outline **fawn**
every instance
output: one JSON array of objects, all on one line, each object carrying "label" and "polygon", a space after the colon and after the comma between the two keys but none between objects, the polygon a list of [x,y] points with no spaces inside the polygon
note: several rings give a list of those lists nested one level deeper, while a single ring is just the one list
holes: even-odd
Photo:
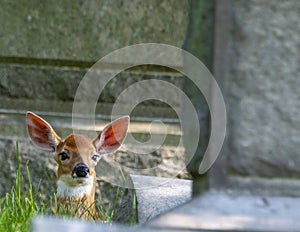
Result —
[{"label": "fawn", "polygon": [[58,206],[62,213],[67,213],[72,216],[81,217],[87,219],[101,219],[94,206],[96,183],[96,177],[95,166],[103,154],[115,152],[121,146],[126,136],[129,123],[129,116],[124,116],[108,124],[98,136],[92,140],[88,137],[84,135],[74,134],[70,134],[64,141],[57,135],[48,122],[31,112],[27,112],[26,116],[28,132],[33,144],[42,150],[54,153],[54,158],[58,164],[57,175],[57,200]]}]

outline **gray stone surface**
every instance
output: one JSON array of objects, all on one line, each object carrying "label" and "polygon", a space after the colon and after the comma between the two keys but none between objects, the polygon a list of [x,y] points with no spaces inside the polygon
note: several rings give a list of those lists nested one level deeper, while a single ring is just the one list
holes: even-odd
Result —
[{"label": "gray stone surface", "polygon": [[[28,138],[28,135],[26,127],[26,114],[27,110],[35,109],[39,106],[42,111],[33,111],[49,122],[58,134],[63,138],[67,137],[69,134],[74,133],[84,134],[92,138],[94,138],[99,131],[102,131],[105,126],[114,119],[110,115],[100,114],[98,111],[95,117],[95,127],[93,124],[93,120],[89,118],[87,114],[83,114],[79,115],[80,119],[73,125],[72,120],[73,114],[64,112],[65,109],[58,110],[64,107],[72,109],[72,105],[60,102],[40,101],[34,101],[36,104],[29,105],[33,101],[17,101],[5,101],[5,105],[10,107],[10,109],[0,109],[0,137]],[[136,153],[149,153],[160,148],[160,145],[169,146],[173,154],[177,151],[170,147],[178,147],[178,154],[183,155],[183,149],[180,143],[181,133],[180,124],[178,124],[176,119],[169,118],[161,119],[165,126],[161,126],[161,122],[151,122],[156,118],[146,118],[140,117],[138,122],[135,119],[141,110],[145,109],[142,107],[134,114],[129,114],[132,116],[128,135],[125,142],[132,145],[130,149]],[[101,112],[108,112],[112,105],[107,103],[107,105],[100,103]],[[152,107],[149,107],[152,112],[152,116],[156,115],[162,108],[154,110]],[[52,104],[57,107],[58,111],[47,111]],[[14,107],[23,103],[22,110],[15,110]],[[142,148],[134,149],[135,145]],[[166,110],[164,115],[170,115]],[[151,144],[149,141],[150,139],[154,141]],[[47,106],[43,107],[41,106],[45,103]],[[149,128],[151,128],[151,133],[149,132]],[[152,149],[154,145],[156,148]],[[143,143],[145,146],[143,149]]]},{"label": "gray stone surface", "polygon": [[[6,168],[0,170],[0,196],[4,195],[14,185],[16,176],[15,141],[18,140],[20,145],[22,175],[24,176],[25,187],[24,191],[28,190],[26,163],[30,171],[34,192],[38,191],[44,199],[49,199],[55,191],[55,174],[56,164],[47,153],[41,152],[33,146],[27,138],[24,113],[28,110],[39,112],[51,119],[57,132],[63,137],[72,132],[69,121],[72,110],[73,98],[81,79],[92,64],[105,55],[117,49],[133,44],[151,42],[163,43],[181,47],[184,40],[187,28],[189,4],[187,0],[178,2],[173,0],[159,1],[119,1],[113,2],[98,0],[86,2],[75,1],[53,2],[17,1],[13,2],[5,0],[1,2],[0,19],[2,23],[0,35],[0,163],[8,163]],[[136,152],[127,152],[124,148],[112,156],[103,157],[102,164],[97,169],[99,176],[97,191],[97,199],[101,198],[105,208],[112,204],[117,190],[122,194],[117,204],[115,219],[120,222],[126,222],[134,213],[131,208],[133,195],[132,188],[119,188],[116,183],[124,181],[119,169],[111,170],[116,166],[109,166],[112,160],[118,163],[124,168],[125,179],[130,173],[138,173],[170,177],[188,178],[183,159],[184,149],[180,146],[177,154],[173,146],[177,146],[180,134],[171,133],[167,137],[163,148],[155,151],[146,153],[141,156]],[[108,84],[99,99],[100,103],[97,107],[97,115],[102,124],[111,113],[112,105],[121,92],[135,82],[155,78],[167,81],[179,87],[182,83],[182,75],[164,67],[141,66],[123,72]],[[143,121],[146,116],[149,120],[153,117],[173,120],[177,118],[175,111],[165,104],[158,101],[147,101],[137,107],[132,113],[134,120]],[[101,74],[105,75],[120,65],[118,59],[101,67]],[[146,142],[151,136],[143,130],[132,133],[134,137]],[[172,66],[182,67],[182,63],[177,58],[165,61]],[[177,107],[181,101],[170,91],[170,97]],[[94,89],[88,89],[85,94],[99,94]],[[155,91],[156,85],[148,85],[148,91]],[[89,125],[83,125],[82,131],[86,132]],[[125,109],[128,102],[123,102]]]},{"label": "gray stone surface", "polygon": [[[93,232],[100,231],[119,232],[136,231],[140,231],[140,228],[117,225],[113,225],[102,223],[90,223],[85,221],[81,221],[72,219],[60,219],[56,218],[38,217],[33,220],[32,227],[32,231],[35,232],[48,232],[52,231],[61,232],[70,231]],[[150,229],[143,229],[143,231],[153,231]]]},{"label": "gray stone surface", "polygon": [[[149,232],[158,231],[155,229],[138,226],[127,226],[115,224],[111,225],[103,223],[90,223],[82,221],[74,220],[70,219],[66,220],[67,219],[61,220],[63,219],[53,218],[39,217],[34,219],[32,224],[33,226],[33,232],[51,232],[54,230],[57,232],[73,231],[88,232],[96,232],[101,231],[106,232],[138,232],[142,231]],[[164,232],[168,232],[168,229],[159,229],[159,231]],[[182,232],[182,230],[177,230],[175,229],[171,231],[178,232]]]},{"label": "gray stone surface", "polygon": [[[191,116],[187,113],[184,113],[182,122],[183,134],[185,135],[184,142],[186,150],[186,162],[188,171],[193,177],[193,196],[200,195],[202,192],[207,190],[207,176],[199,174],[199,167],[208,145],[210,130],[210,112],[207,101],[204,97],[203,92],[190,80],[187,77],[184,81],[183,88],[189,99],[193,104],[196,110],[199,122],[200,130],[201,131],[196,151],[193,151],[193,143],[198,132],[195,128],[195,124],[190,121]],[[184,45],[184,49],[192,54],[196,57],[211,71],[213,59],[214,42],[215,12],[215,1],[199,0],[191,0],[190,3],[191,4],[188,31]],[[188,56],[185,55],[184,69],[189,72],[195,68],[192,62],[187,62]],[[185,104],[184,102],[183,107],[183,111],[185,111]],[[199,80],[201,79],[201,75],[199,72]],[[212,92],[207,95],[212,95]]]},{"label": "gray stone surface", "polygon": [[[115,173],[115,175],[119,172],[119,168],[121,168],[125,174],[142,175],[162,177],[179,178],[184,179],[188,179],[190,178],[185,167],[184,156],[184,149],[181,147],[175,147],[165,146],[158,148],[153,148],[145,146],[134,147],[131,145],[127,145],[120,149],[116,153],[109,155],[105,155],[103,158],[103,165],[99,166],[98,170],[102,173],[103,178],[109,180],[111,175],[115,176],[111,173]],[[141,153],[136,153],[138,151]]]},{"label": "gray stone surface", "polygon": [[[292,0],[284,1],[253,0],[249,1],[230,1],[218,1],[224,4],[226,9],[220,13],[228,16],[216,24],[223,28],[223,34],[218,34],[217,40],[223,53],[215,52],[223,58],[221,68],[219,63],[215,70],[221,69],[217,77],[223,87],[228,115],[228,135],[222,156],[226,154],[225,165],[227,162],[227,172],[229,176],[245,177],[244,187],[249,186],[255,191],[255,183],[248,178],[276,179],[283,182],[288,179],[300,179],[299,167],[300,163],[299,147],[300,137],[300,120],[298,116],[300,112],[299,75],[300,45],[298,22],[300,18],[299,10],[300,2]],[[287,192],[280,185],[278,191]],[[229,187],[235,186],[235,182],[231,181]],[[220,175],[220,183],[225,177]]]},{"label": "gray stone surface", "polygon": [[44,2],[28,1],[15,1],[5,0],[1,2],[0,19],[2,23],[0,41],[0,55],[11,57],[33,57],[38,58],[71,60],[92,61],[98,60],[103,56],[112,51],[132,44],[150,42],[157,42],[169,44],[181,47],[185,37],[188,17],[188,1],[163,1],[159,0],[151,1],[110,1],[94,0],[86,2],[76,1],[49,1]]},{"label": "gray stone surface", "polygon": [[[31,145],[27,137],[25,122],[25,111],[30,110],[39,113],[52,123],[58,133],[63,137],[72,132],[71,119],[72,106],[76,90],[83,76],[93,63],[114,50],[136,43],[159,42],[181,47],[184,40],[188,18],[188,1],[177,2],[173,1],[121,1],[111,2],[99,0],[93,0],[85,3],[77,1],[51,2],[19,1],[13,2],[5,0],[1,2],[0,19],[2,23],[0,37],[0,163],[8,163],[8,168],[0,170],[0,196],[4,195],[14,185],[16,164],[15,155],[15,141],[19,140],[20,146],[22,175],[25,176],[25,192],[28,188],[26,168],[27,162],[31,175],[34,191],[38,190],[43,198],[48,199],[55,190],[55,174],[56,164],[47,153],[41,152]],[[177,156],[171,146],[154,152],[149,152],[141,157],[135,152],[129,153],[124,149],[110,157],[106,155],[97,169],[99,176],[97,191],[97,197],[102,197],[102,201],[106,207],[113,202],[118,187],[117,183],[124,181],[119,169],[113,170],[109,165],[112,160],[131,170],[124,171],[125,177],[135,168],[144,174],[154,174],[164,176],[188,177],[182,158],[185,149],[181,148]],[[168,68],[149,66],[139,66],[123,72],[109,83],[99,98],[99,104],[97,108],[97,124],[103,126],[104,121],[110,121],[109,117],[114,102],[121,92],[129,86],[139,81],[155,78],[168,81],[180,88],[183,76]],[[174,110],[165,104],[158,101],[147,101],[138,106],[132,113],[132,120],[144,121],[144,117],[169,118],[176,120],[177,116]],[[132,213],[126,206],[131,204],[132,193],[131,189],[121,188],[120,193],[124,195],[124,199],[120,198],[117,206],[124,211],[128,211],[126,217]],[[118,61],[104,64],[99,72],[104,75],[119,67]],[[147,132],[138,129],[131,134],[140,141],[147,141],[151,135]],[[166,139],[165,145],[174,146],[178,145],[178,134],[170,133]],[[90,125],[83,124],[79,129],[85,133],[89,134]],[[94,95],[99,93],[93,89],[87,89],[86,94]],[[124,222],[124,214],[120,216],[116,211],[116,219]],[[180,99],[172,97],[176,106],[180,105]],[[156,86],[150,85],[148,91],[152,91]],[[123,102],[123,107],[128,108],[128,102]],[[172,63],[171,65],[182,65],[182,63]]]},{"label": "gray stone surface", "polygon": [[171,211],[152,220],[147,223],[147,228],[157,229],[162,228],[166,230],[172,230],[173,228],[177,230],[218,231],[262,231],[277,232],[288,231],[292,232],[300,231],[300,224],[299,220],[300,212],[300,198],[278,197],[270,197],[243,195],[230,195],[219,193],[208,193],[194,199],[186,204]]},{"label": "gray stone surface", "polygon": [[299,74],[300,47],[299,46],[300,40],[294,23],[300,20],[299,10],[300,2],[296,1],[257,1],[245,2],[241,1],[233,3],[233,16],[235,32],[232,36],[233,42],[228,45],[232,50],[232,60],[233,66],[230,72],[234,75],[228,76],[230,92],[228,98],[230,112],[232,112],[230,121],[232,138],[232,143],[230,161],[230,171],[243,175],[256,175],[270,178],[277,177],[300,177],[300,172],[298,168],[300,161],[298,148],[300,140],[300,120],[298,116],[300,107],[300,98],[298,87],[300,83]]},{"label": "gray stone surface", "polygon": [[141,224],[146,222],[152,218],[157,216],[170,210],[186,202],[191,199],[192,191],[191,193],[192,185],[192,181],[188,180],[180,180],[173,178],[165,178],[150,176],[144,176],[130,175],[136,192],[137,205],[138,211],[138,222]]},{"label": "gray stone surface", "polygon": [[[81,81],[88,70],[88,68],[47,66],[32,66],[0,64],[0,96],[15,99],[49,100],[56,101],[68,101],[73,102],[77,89]],[[114,103],[119,95],[131,85],[142,80],[157,79],[169,82],[174,85],[180,88],[183,80],[182,75],[171,70],[165,71],[158,68],[153,70],[149,67],[150,71],[141,69],[129,71],[124,71],[114,77],[104,88],[101,94],[98,91],[98,87],[102,87],[101,82],[101,77],[108,75],[113,71],[109,69],[103,69],[97,72],[99,79],[99,83],[95,83],[95,88],[88,91],[89,96],[100,95],[98,101],[102,103]],[[174,102],[174,105],[180,106],[180,100],[172,93],[168,93]],[[146,105],[152,105],[161,106],[162,103],[158,101],[148,101],[141,104]],[[147,85],[147,91],[152,91],[157,89],[155,83]],[[122,104],[126,104],[130,103],[123,100]]]},{"label": "gray stone surface", "polygon": [[296,232],[300,231],[299,215],[300,215],[300,202],[299,198],[282,197],[271,197],[243,195],[230,195],[222,193],[216,193],[210,192],[190,201],[183,205],[153,219],[141,226],[129,227],[114,225],[100,224],[102,223],[92,224],[76,220],[59,219],[40,217],[33,220],[33,232],[56,230],[54,231],[72,231],[76,230],[85,231],[178,231],[237,231],[241,232],[252,231],[259,231],[280,232],[284,231],[291,232]]}]

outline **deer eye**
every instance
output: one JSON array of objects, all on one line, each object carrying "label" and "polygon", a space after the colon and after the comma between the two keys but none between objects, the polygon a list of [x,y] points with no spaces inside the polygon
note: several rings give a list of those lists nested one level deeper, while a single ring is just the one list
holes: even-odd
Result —
[{"label": "deer eye", "polygon": [[66,152],[64,151],[60,153],[59,156],[60,156],[62,161],[63,161],[70,158]]},{"label": "deer eye", "polygon": [[96,162],[99,160],[100,156],[101,155],[95,154],[93,155],[92,155],[91,159]]}]

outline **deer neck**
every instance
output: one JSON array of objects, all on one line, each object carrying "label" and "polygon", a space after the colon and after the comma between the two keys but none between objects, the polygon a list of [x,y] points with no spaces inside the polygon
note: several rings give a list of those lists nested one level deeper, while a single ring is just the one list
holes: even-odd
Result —
[{"label": "deer neck", "polygon": [[93,202],[94,200],[95,194],[96,180],[94,175],[92,175],[88,177],[83,179],[81,183],[77,184],[73,184],[71,176],[62,176],[57,182],[57,197],[63,199],[61,198],[75,199],[79,200],[80,199],[85,199]]},{"label": "deer neck", "polygon": [[67,184],[61,179],[58,180],[57,185],[57,199],[60,204],[57,209],[56,212],[67,213],[82,218],[95,220],[96,219],[101,220],[101,218],[97,212],[94,204],[95,194],[96,180],[95,176],[89,176],[82,185],[75,186],[71,186]]}]

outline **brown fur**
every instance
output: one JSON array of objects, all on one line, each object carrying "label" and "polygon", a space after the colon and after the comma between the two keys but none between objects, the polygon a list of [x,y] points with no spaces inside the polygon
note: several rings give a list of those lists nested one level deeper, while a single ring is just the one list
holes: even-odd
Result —
[{"label": "brown fur", "polygon": [[[92,191],[90,195],[84,195],[81,199],[76,199],[69,197],[58,197],[58,201],[59,205],[64,206],[58,209],[64,212],[68,211],[71,215],[87,219],[101,219],[95,208],[95,204],[94,199],[95,199],[96,181],[96,173],[94,167],[95,167],[90,160],[90,155],[96,154],[96,149],[92,142],[92,140],[86,136],[82,135],[72,134],[66,138],[64,142],[61,142],[58,148],[57,153],[55,159],[58,164],[57,176],[58,181],[62,175],[69,175],[73,170],[76,165],[82,163],[86,164],[89,168],[89,175],[93,177],[93,184]],[[66,151],[70,158],[69,162],[65,166],[62,162],[59,157],[59,155],[62,150]]]}]

